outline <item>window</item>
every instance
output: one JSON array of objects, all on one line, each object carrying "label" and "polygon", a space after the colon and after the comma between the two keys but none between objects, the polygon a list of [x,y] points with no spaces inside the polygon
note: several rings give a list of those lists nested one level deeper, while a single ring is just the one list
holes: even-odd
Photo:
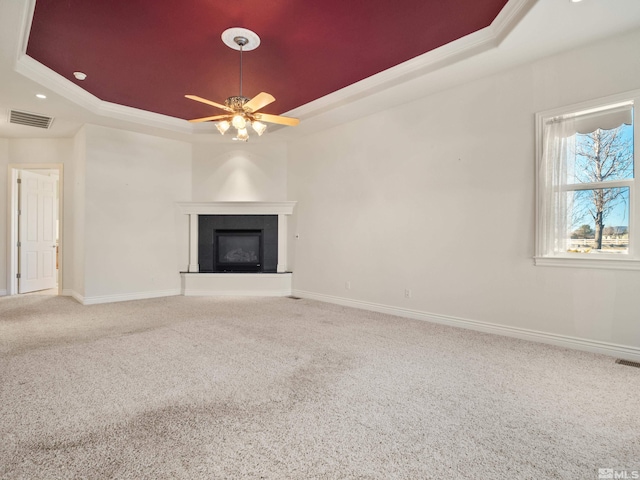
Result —
[{"label": "window", "polygon": [[607,100],[538,114],[536,120],[538,146],[537,157],[537,194],[536,265],[640,269],[640,191],[636,184],[634,137],[636,127],[634,106],[640,98],[640,92]]}]

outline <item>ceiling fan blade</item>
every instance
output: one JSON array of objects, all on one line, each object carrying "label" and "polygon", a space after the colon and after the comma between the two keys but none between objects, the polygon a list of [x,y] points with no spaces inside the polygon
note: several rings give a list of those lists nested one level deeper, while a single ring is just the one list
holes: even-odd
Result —
[{"label": "ceiling fan blade", "polygon": [[271,95],[265,92],[261,92],[245,104],[244,103],[243,109],[251,113],[256,111],[275,101],[275,98]]},{"label": "ceiling fan blade", "polygon": [[298,125],[300,120],[296,118],[280,116],[268,114],[263,114],[257,113],[259,114],[255,114],[255,118],[260,121],[262,121],[290,126],[294,126]]},{"label": "ceiling fan blade", "polygon": [[227,114],[222,114],[224,115],[219,115],[200,118],[194,119],[189,120],[189,122],[194,123],[211,121],[225,119],[225,118],[230,120],[231,116]]},{"label": "ceiling fan blade", "polygon": [[186,98],[203,103],[222,109],[226,111],[232,112],[234,111],[230,108],[224,105],[208,100],[198,96],[192,95],[185,95]]}]

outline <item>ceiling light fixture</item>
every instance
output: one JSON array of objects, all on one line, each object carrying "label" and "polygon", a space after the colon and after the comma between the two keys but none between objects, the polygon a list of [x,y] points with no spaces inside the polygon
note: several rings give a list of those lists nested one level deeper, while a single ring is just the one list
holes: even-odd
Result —
[{"label": "ceiling light fixture", "polygon": [[263,122],[273,123],[290,126],[296,126],[300,121],[295,118],[274,115],[261,113],[257,113],[260,109],[275,101],[274,97],[263,91],[251,99],[243,96],[242,86],[243,76],[243,64],[242,57],[243,51],[250,51],[256,49],[260,44],[260,39],[257,34],[249,30],[241,28],[229,28],[222,33],[222,41],[231,48],[240,51],[240,92],[238,96],[231,96],[226,99],[224,105],[193,95],[185,95],[186,98],[210,105],[226,111],[226,114],[212,116],[190,120],[190,122],[203,122],[219,120],[216,126],[219,132],[224,135],[232,125],[236,130],[236,136],[232,139],[247,142],[249,137],[247,128],[250,124],[252,128],[260,137],[268,127]]},{"label": "ceiling light fixture", "polygon": [[252,127],[260,137],[263,134],[267,127],[268,126],[263,123],[258,121],[253,121],[251,125],[252,125]]},{"label": "ceiling light fixture", "polygon": [[47,97],[46,95],[39,93],[35,95],[37,98],[42,99],[46,99]]},{"label": "ceiling light fixture", "polygon": [[76,79],[81,81],[86,79],[87,77],[87,75],[85,73],[78,71],[74,72],[73,73],[73,74]]},{"label": "ceiling light fixture", "polygon": [[231,125],[228,121],[224,120],[222,121],[221,121],[216,124],[217,129],[219,130],[222,135],[229,129]]}]

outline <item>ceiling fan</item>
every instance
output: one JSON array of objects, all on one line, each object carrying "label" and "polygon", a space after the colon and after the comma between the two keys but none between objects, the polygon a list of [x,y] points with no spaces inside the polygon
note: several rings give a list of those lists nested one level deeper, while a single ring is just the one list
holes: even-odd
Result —
[{"label": "ceiling fan", "polygon": [[263,122],[292,126],[298,125],[300,119],[257,112],[259,110],[275,101],[275,97],[263,91],[251,99],[242,95],[242,52],[253,50],[259,46],[260,42],[258,35],[249,30],[241,28],[229,28],[222,33],[222,41],[229,47],[240,51],[240,95],[226,98],[224,105],[195,95],[185,95],[186,98],[206,104],[224,110],[225,114],[211,116],[189,120],[195,123],[211,121],[218,121],[216,126],[222,135],[232,126],[238,131],[234,140],[247,142],[249,138],[247,128],[249,124],[260,137],[268,127]]}]

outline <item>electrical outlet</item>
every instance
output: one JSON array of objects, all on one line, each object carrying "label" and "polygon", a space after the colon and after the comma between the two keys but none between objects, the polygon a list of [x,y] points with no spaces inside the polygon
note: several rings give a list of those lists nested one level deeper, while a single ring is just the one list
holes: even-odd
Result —
[{"label": "electrical outlet", "polygon": [[404,294],[405,298],[411,298],[412,296],[412,291],[409,289],[405,289]]},{"label": "electrical outlet", "polygon": [[350,281],[346,281],[345,284],[345,289],[350,290],[351,288],[351,283]]}]

